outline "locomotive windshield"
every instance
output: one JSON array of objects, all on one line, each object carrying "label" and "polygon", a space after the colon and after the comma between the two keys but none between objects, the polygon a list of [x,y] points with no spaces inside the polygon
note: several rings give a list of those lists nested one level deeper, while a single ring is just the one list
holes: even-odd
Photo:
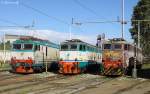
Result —
[{"label": "locomotive windshield", "polygon": [[21,44],[13,44],[13,49],[20,50],[21,50]]},{"label": "locomotive windshield", "polygon": [[111,44],[104,44],[104,49],[111,49]]},{"label": "locomotive windshield", "polygon": [[64,44],[62,45],[61,46],[61,50],[64,51],[68,50],[68,45]]},{"label": "locomotive windshield", "polygon": [[114,49],[121,49],[122,48],[121,44],[114,44]]},{"label": "locomotive windshield", "polygon": [[33,44],[24,44],[24,50],[32,50],[33,46]]},{"label": "locomotive windshield", "polygon": [[70,48],[70,50],[77,50],[77,45],[76,44],[72,44]]}]

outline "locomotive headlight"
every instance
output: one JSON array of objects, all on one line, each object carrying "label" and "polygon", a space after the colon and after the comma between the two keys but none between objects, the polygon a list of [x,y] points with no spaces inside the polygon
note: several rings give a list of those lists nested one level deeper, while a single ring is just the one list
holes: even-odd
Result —
[{"label": "locomotive headlight", "polygon": [[32,59],[32,57],[28,57],[28,59]]},{"label": "locomotive headlight", "polygon": [[60,58],[60,61],[63,61],[63,58]]},{"label": "locomotive headlight", "polygon": [[121,62],[120,58],[118,61],[119,62]]},{"label": "locomotive headlight", "polygon": [[106,61],[102,59],[102,62],[104,62]]}]

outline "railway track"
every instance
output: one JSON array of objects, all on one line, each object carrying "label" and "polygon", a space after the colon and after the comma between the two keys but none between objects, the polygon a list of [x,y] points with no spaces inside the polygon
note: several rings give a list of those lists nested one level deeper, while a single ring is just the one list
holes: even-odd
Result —
[{"label": "railway track", "polygon": [[11,69],[10,68],[6,68],[4,69],[0,68],[0,72],[10,71]]},{"label": "railway track", "polygon": [[121,89],[114,93],[112,94],[122,94],[124,92],[130,91],[131,90],[135,87],[141,84],[149,82],[150,80],[143,80],[145,81],[141,81],[130,86],[125,88]]},{"label": "railway track", "polygon": [[[108,82],[109,80],[113,80],[111,79],[107,79],[103,80],[100,78],[99,77],[91,79],[85,79],[76,81],[74,80],[73,79],[79,79],[75,77],[77,76],[74,76],[72,79],[72,81],[72,82],[67,83],[63,82],[59,82],[57,79],[57,81],[49,82],[46,83],[41,85],[42,86],[41,88],[35,87],[32,89],[32,93],[31,90],[29,93],[29,91],[25,93],[38,94],[48,94],[46,93],[51,94],[51,93],[53,94],[57,93],[58,94],[73,94],[82,90],[93,87],[97,85],[98,85]],[[66,80],[70,80],[71,77],[68,78],[68,77],[67,76]],[[58,79],[61,80],[63,79]]]},{"label": "railway track", "polygon": [[57,93],[58,94],[73,94],[81,91],[87,89],[93,88],[99,85],[109,82],[111,80],[113,80],[113,78],[109,78],[101,76],[96,75],[98,76],[87,77],[86,75],[90,75],[89,74],[66,76],[62,75],[58,74],[60,75],[51,76],[43,78],[39,78],[35,77],[31,74],[32,75],[23,75],[19,76],[17,75],[13,77],[13,75],[11,79],[8,78],[12,76],[5,77],[9,79],[4,80],[0,80],[0,94],[18,94],[22,93],[25,94],[29,93],[34,94],[43,94],[47,93],[49,94],[51,92],[53,94]]},{"label": "railway track", "polygon": [[1,72],[0,75],[0,82],[7,79],[11,79],[17,77],[24,76],[22,75],[10,73],[6,73],[2,72],[4,73]]},{"label": "railway track", "polygon": [[0,77],[1,75],[0,82],[0,86],[10,85],[15,83],[19,83],[27,80],[28,81],[33,78],[33,76],[29,74],[29,75],[16,74],[10,73],[6,73],[8,74],[1,74]]},{"label": "railway track", "polygon": [[102,79],[104,80],[97,78],[95,78],[93,79],[81,81],[75,83],[69,84],[63,84],[65,85],[61,86],[62,85],[55,87],[54,86],[52,90],[48,88],[47,89],[46,91],[45,89],[41,91],[37,91],[36,94],[45,94],[51,92],[56,91],[56,94],[74,94],[80,92],[80,91],[92,88],[94,88],[99,85],[101,85],[110,81],[114,79],[109,79],[111,78],[107,79]]},{"label": "railway track", "polygon": [[31,88],[33,86],[37,86],[41,84],[47,84],[47,83],[55,80],[64,79],[68,77],[61,75],[57,75],[55,76],[43,78],[30,79],[26,79],[18,82],[14,82],[10,84],[11,83],[6,83],[2,85],[1,84],[0,93],[4,93],[15,90],[20,89],[22,89],[30,87]]}]

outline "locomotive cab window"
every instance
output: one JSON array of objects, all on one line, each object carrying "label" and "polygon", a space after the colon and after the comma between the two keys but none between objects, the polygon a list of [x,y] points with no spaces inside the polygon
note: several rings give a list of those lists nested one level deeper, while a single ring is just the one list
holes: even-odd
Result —
[{"label": "locomotive cab window", "polygon": [[111,49],[111,44],[104,44],[104,49]]},{"label": "locomotive cab window", "polygon": [[122,47],[122,45],[120,44],[114,44],[114,49],[121,49]]},{"label": "locomotive cab window", "polygon": [[87,51],[90,51],[90,47],[88,45],[87,47]]},{"label": "locomotive cab window", "polygon": [[128,50],[128,46],[129,48],[128,44],[125,44],[124,46],[124,50]]},{"label": "locomotive cab window", "polygon": [[21,44],[13,44],[13,49],[21,50]]},{"label": "locomotive cab window", "polygon": [[33,44],[24,44],[24,49],[27,50],[32,50],[33,46]]},{"label": "locomotive cab window", "polygon": [[86,49],[85,45],[80,45],[79,50],[81,51],[85,51]]},{"label": "locomotive cab window", "polygon": [[64,51],[68,50],[68,45],[64,44],[62,45],[61,46],[61,50]]},{"label": "locomotive cab window", "polygon": [[70,48],[72,50],[77,50],[77,45],[76,44],[72,44]]}]

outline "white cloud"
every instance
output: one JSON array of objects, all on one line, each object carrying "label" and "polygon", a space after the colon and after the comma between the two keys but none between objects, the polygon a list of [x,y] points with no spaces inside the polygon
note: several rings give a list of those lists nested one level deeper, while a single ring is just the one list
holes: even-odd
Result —
[{"label": "white cloud", "polygon": [[[43,39],[46,39],[56,43],[62,42],[69,39],[69,33],[65,32],[67,33],[63,32],[60,32],[52,30],[45,30],[47,29],[43,30],[38,30],[24,29],[1,29],[2,32],[4,32],[5,30],[6,34],[23,35],[28,35],[36,37]],[[73,34],[71,35],[73,39],[81,39],[83,41],[90,43],[94,45],[96,44],[96,36],[90,36],[92,35],[87,36],[78,34]]]}]

